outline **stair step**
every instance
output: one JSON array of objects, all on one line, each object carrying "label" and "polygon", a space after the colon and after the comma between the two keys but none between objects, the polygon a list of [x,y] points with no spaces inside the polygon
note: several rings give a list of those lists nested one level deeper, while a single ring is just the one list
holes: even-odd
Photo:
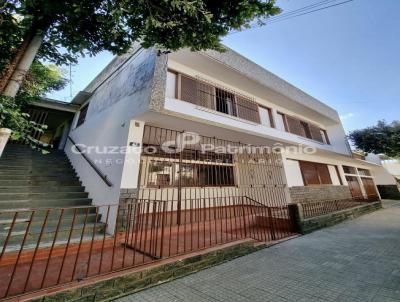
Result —
[{"label": "stair step", "polygon": [[3,162],[5,163],[0,162],[0,170],[18,170],[35,169],[52,168],[60,168],[73,169],[72,165],[68,162],[59,162],[47,161],[42,163],[33,162],[35,163],[29,162],[31,163],[25,162],[26,163],[14,162]]},{"label": "stair step", "polygon": [[55,169],[51,167],[47,169],[31,170],[30,169],[24,170],[0,170],[0,176],[8,176],[6,175],[15,176],[54,176],[61,175],[76,176],[76,174],[74,170],[70,169]]},{"label": "stair step", "polygon": [[46,168],[30,170],[32,169],[20,170],[0,170],[0,176],[8,176],[6,175],[15,176],[54,176],[61,175],[76,176],[76,174],[74,170],[70,169],[56,169],[52,167],[48,167],[50,168],[44,169]]},{"label": "stair step", "polygon": [[90,205],[92,200],[89,198],[71,198],[69,199],[54,199],[32,200],[4,200],[0,201],[0,210],[10,209],[33,208],[51,208],[58,207],[81,206],[85,206]]},{"label": "stair step", "polygon": [[[12,219],[13,214],[4,210],[14,209],[19,211],[25,209],[50,208],[90,206],[92,201],[88,196],[67,156],[63,151],[57,150],[52,150],[47,154],[32,149],[28,146],[24,145],[16,145],[8,144],[0,160],[0,219]],[[28,212],[18,214],[18,219],[30,217]],[[43,218],[46,211],[37,214]],[[82,212],[80,208],[77,212]]]},{"label": "stair step", "polygon": [[45,180],[34,180],[30,179],[20,180],[1,180],[0,178],[0,186],[8,186],[12,185],[19,186],[80,186],[81,182],[77,178],[73,179],[67,178],[68,179],[63,179],[57,178],[59,179]]},{"label": "stair step", "polygon": [[0,193],[0,203],[4,200],[25,200],[29,199],[33,201],[37,201],[49,199],[49,198],[54,199],[61,199],[80,198],[84,198],[88,197],[88,193],[86,192],[45,192],[43,193]]},{"label": "stair step", "polygon": [[68,175],[65,175],[61,173],[58,174],[46,175],[0,175],[0,181],[5,180],[25,180],[30,181],[28,180],[35,181],[56,180],[78,180],[78,179],[75,174]]},{"label": "stair step", "polygon": [[57,192],[84,192],[84,187],[79,185],[73,186],[50,186],[46,185],[38,186],[30,186],[29,184],[22,186],[15,186],[11,185],[7,186],[2,186],[0,183],[0,193],[12,193],[16,192],[21,193],[36,193]]},{"label": "stair step", "polygon": [[[70,226],[63,226],[59,228],[57,235],[57,242],[59,245],[62,241],[64,242],[68,241],[69,236],[73,242],[80,241],[83,234],[83,240],[90,240],[95,232],[96,235],[103,234],[105,227],[103,223],[88,223],[84,228],[84,224],[75,225],[72,231]],[[16,250],[20,249],[24,239],[25,231],[18,232],[12,232],[8,242],[6,251]],[[31,247],[35,247],[39,239],[40,235],[41,227],[37,228],[30,228],[28,235],[26,237],[24,244],[24,249]],[[40,247],[43,248],[47,244],[52,243],[55,237],[56,233],[56,226],[52,226],[50,227],[46,227],[42,235]],[[2,249],[5,243],[8,232],[0,232],[0,249]]]},{"label": "stair step", "polygon": [[[83,224],[86,219],[86,223],[94,223],[96,220],[96,213],[88,213],[87,218],[85,213],[81,213],[75,216],[74,225]],[[28,216],[25,218],[20,218],[16,219],[12,228],[12,232],[16,232],[25,231],[28,226],[30,220]],[[6,234],[10,231],[12,224],[13,219],[0,219],[0,234]],[[56,227],[59,222],[59,215],[49,215],[48,219],[46,223],[46,227]],[[34,217],[31,223],[31,228],[42,228],[44,221],[44,217],[42,216],[38,217]],[[65,216],[64,214],[59,226],[71,227],[73,219],[73,215]],[[97,222],[100,222],[101,215],[99,214],[97,217]]]},{"label": "stair step", "polygon": [[88,206],[76,207],[58,208],[46,209],[48,208],[30,209],[24,209],[22,208],[14,210],[4,211],[0,212],[0,220],[7,221],[14,219],[15,214],[18,213],[15,219],[26,219],[24,220],[30,219],[33,211],[34,213],[33,217],[43,220],[46,214],[49,209],[49,219],[57,219],[61,216],[61,212],[63,212],[63,217],[72,217],[74,214],[78,216],[79,215],[93,214],[96,213],[96,207],[89,205]]}]

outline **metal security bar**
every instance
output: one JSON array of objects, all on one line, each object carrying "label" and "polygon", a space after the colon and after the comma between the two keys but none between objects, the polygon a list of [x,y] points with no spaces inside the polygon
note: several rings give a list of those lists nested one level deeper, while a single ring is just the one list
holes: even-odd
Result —
[{"label": "metal security bar", "polygon": [[363,205],[369,202],[377,201],[376,199],[366,200],[347,199],[343,200],[330,200],[314,202],[301,203],[303,210],[303,214],[305,219],[323,215],[343,210]]},{"label": "metal security bar", "polygon": [[217,111],[223,113],[257,123],[260,123],[260,120],[258,104],[253,100],[229,89],[220,87],[206,81],[191,77],[183,74],[178,74],[178,98],[182,100]]},{"label": "metal security bar", "polygon": [[143,149],[141,159],[139,181],[138,198],[144,200],[152,200],[175,201],[208,198],[226,198],[238,196],[246,196],[261,204],[269,206],[286,206],[288,201],[288,191],[282,163],[282,158],[280,152],[273,152],[264,146],[258,147],[201,135],[191,132],[183,132],[146,125],[144,130],[143,139]]},{"label": "metal security bar", "polygon": [[0,236],[0,298],[17,296],[28,292],[56,286],[137,266],[148,264],[162,259],[205,249],[215,246],[248,238],[260,241],[278,240],[292,235],[292,224],[290,220],[287,207],[268,207],[253,200],[246,196],[232,196],[220,198],[181,199],[178,206],[178,201],[136,200],[123,206],[113,205],[82,207],[4,211],[0,212],[1,231]]}]

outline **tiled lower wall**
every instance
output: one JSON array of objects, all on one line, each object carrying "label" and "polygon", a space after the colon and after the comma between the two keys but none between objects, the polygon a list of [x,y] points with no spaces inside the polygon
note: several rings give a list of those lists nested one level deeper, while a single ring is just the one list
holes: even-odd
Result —
[{"label": "tiled lower wall", "polygon": [[350,191],[348,186],[321,185],[319,186],[300,186],[290,187],[289,190],[291,198],[292,203],[302,203],[307,202],[328,200],[339,199],[347,199],[352,198]]}]

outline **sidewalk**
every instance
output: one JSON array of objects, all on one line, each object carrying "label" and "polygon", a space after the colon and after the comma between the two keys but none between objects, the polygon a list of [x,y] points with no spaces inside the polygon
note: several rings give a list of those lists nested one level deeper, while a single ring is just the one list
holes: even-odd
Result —
[{"label": "sidewalk", "polygon": [[234,302],[239,301],[302,301],[306,302],[319,301],[400,301],[400,201],[384,201],[384,209],[345,223],[294,239],[235,260],[165,284],[119,299],[119,302],[163,301],[199,301],[203,302],[220,301]]}]

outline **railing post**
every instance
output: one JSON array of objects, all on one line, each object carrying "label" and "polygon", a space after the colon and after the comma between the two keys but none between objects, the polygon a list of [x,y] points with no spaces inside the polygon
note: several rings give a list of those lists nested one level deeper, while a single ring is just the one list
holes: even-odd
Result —
[{"label": "railing post", "polygon": [[246,239],[247,237],[247,231],[246,216],[246,211],[245,206],[243,200],[243,195],[241,198],[242,209],[243,215],[244,229],[244,233]]},{"label": "railing post", "polygon": [[288,204],[289,219],[290,219],[292,227],[292,231],[297,232],[301,232],[301,228],[302,222],[304,219],[304,211],[303,207],[301,203],[295,203],[291,204]]},{"label": "railing post", "polygon": [[268,215],[270,220],[271,232],[271,236],[272,240],[275,240],[276,238],[275,229],[273,219],[271,207],[268,207]]}]

